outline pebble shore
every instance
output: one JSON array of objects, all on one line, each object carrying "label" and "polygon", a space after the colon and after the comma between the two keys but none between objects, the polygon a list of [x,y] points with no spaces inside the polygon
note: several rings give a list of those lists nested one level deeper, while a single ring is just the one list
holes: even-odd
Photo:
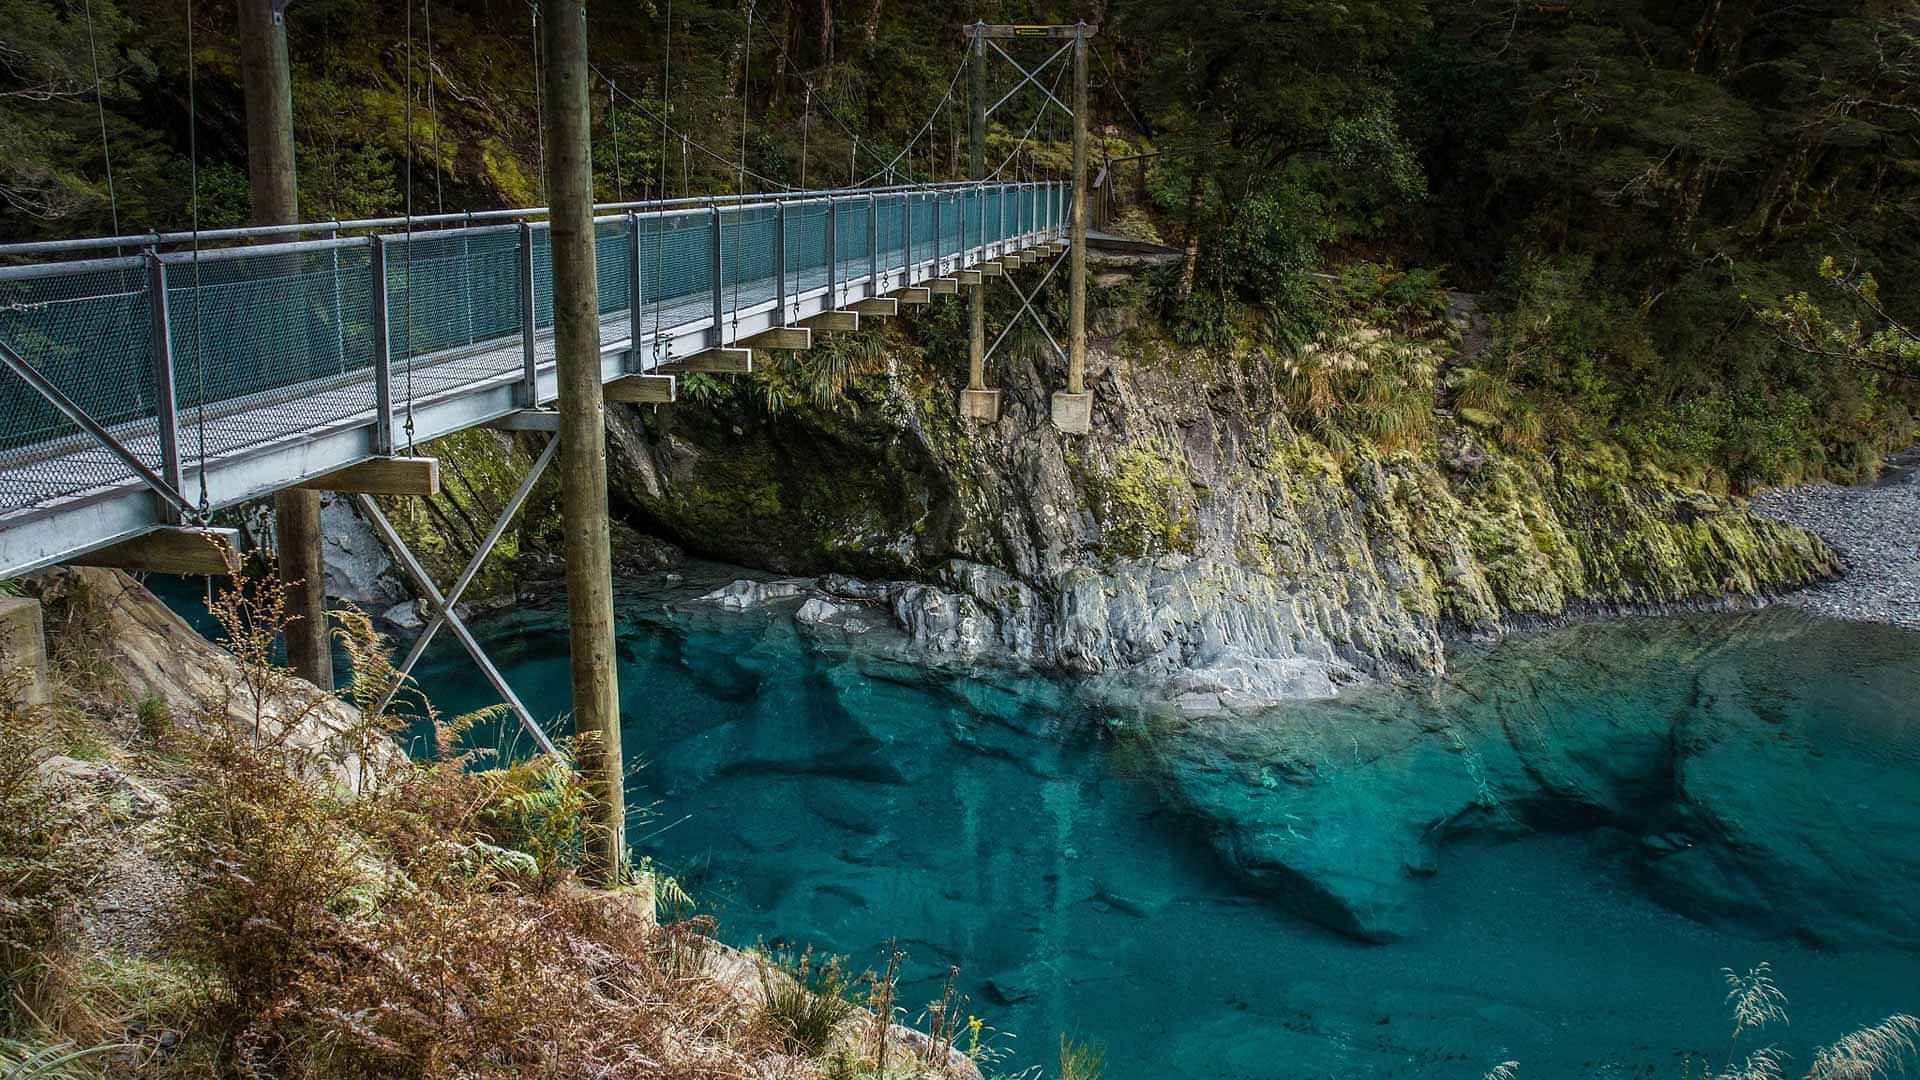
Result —
[{"label": "pebble shore", "polygon": [[1848,571],[1842,578],[1792,593],[1781,602],[1799,605],[1833,617],[1882,622],[1920,631],[1920,450],[1919,446],[1890,458],[1884,478],[1872,486],[1850,487],[1819,484],[1769,491],[1751,500],[1751,509],[1758,515],[1805,528],[1821,536],[1846,559]]}]

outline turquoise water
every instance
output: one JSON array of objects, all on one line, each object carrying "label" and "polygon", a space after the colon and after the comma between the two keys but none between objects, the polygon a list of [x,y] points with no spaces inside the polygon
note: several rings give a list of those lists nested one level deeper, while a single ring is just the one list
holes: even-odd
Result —
[{"label": "turquoise water", "polygon": [[[1720,970],[1768,961],[1791,999],[1792,1025],[1772,1035],[1804,1066],[1811,1047],[1895,1011],[1920,1011],[1915,832],[1920,813],[1920,636],[1785,613],[1629,621],[1531,635],[1459,660],[1446,686],[1386,692],[1183,729],[1084,705],[1070,687],[1033,676],[928,672],[896,660],[891,641],[811,641],[783,611],[720,615],[673,594],[632,589],[620,600],[621,683],[633,801],[655,807],[634,842],[679,877],[733,943],[807,944],[877,966],[890,937],[908,954],[902,998],[912,1006],[935,997],[948,965],[958,965],[971,1010],[1017,1038],[1009,1068],[1045,1062],[1060,1031],[1105,1044],[1111,1077],[1479,1077],[1497,1062],[1519,1060],[1523,1077],[1677,1077],[1691,1052],[1723,1060],[1729,1047]],[[528,608],[478,621],[474,628],[536,713],[554,715],[568,703],[564,624],[557,609]],[[443,711],[487,704],[484,685],[459,652],[435,646],[420,678]],[[1293,870],[1318,858],[1334,890],[1395,929],[1386,943],[1363,942]]]}]

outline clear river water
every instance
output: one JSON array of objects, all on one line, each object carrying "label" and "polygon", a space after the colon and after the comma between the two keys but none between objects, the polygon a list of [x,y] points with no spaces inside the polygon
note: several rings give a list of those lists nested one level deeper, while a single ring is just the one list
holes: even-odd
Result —
[{"label": "clear river water", "polygon": [[[1480,1077],[1498,1062],[1519,1061],[1521,1077],[1679,1077],[1730,1052],[1722,970],[1768,962],[1790,1001],[1791,1025],[1766,1032],[1805,1069],[1811,1048],[1896,1011],[1920,1012],[1920,635],[1785,611],[1622,620],[1529,634],[1459,652],[1437,687],[1371,690],[1249,718],[1175,724],[1146,720],[1036,674],[928,670],[905,661],[895,642],[818,640],[794,625],[790,607],[726,614],[689,599],[695,589],[633,586],[620,597],[621,687],[633,802],[654,808],[631,839],[680,880],[733,944],[808,945],[876,967],[890,938],[907,954],[901,999],[912,1006],[936,997],[948,966],[958,966],[969,1010],[1009,1037],[1006,1071],[1051,1061],[1060,1032],[1103,1044],[1113,1080],[1188,1077]],[[545,717],[567,709],[565,622],[556,605],[487,616],[473,627],[525,699]],[[492,700],[464,655],[447,642],[430,650],[419,679],[442,711],[464,711]]]}]

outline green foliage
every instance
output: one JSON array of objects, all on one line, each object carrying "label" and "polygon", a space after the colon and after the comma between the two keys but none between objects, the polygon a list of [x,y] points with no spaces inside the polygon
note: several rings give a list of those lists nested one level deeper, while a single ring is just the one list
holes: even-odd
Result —
[{"label": "green foliage", "polygon": [[1063,1033],[1060,1038],[1059,1049],[1059,1080],[1100,1080],[1104,1073],[1106,1051],[1095,1043],[1075,1041]]},{"label": "green foliage", "polygon": [[492,792],[481,814],[481,823],[498,845],[531,855],[541,882],[549,887],[569,870],[579,865],[591,823],[589,816],[593,805],[590,789],[576,769],[572,755],[563,752],[526,759],[507,768],[483,774]]},{"label": "green foliage", "polygon": [[858,1007],[849,997],[852,987],[839,957],[830,957],[823,963],[816,963],[810,949],[796,957],[782,956],[762,965],[760,972],[765,1015],[792,1052],[818,1058],[832,1042],[841,1025],[853,1016]]}]

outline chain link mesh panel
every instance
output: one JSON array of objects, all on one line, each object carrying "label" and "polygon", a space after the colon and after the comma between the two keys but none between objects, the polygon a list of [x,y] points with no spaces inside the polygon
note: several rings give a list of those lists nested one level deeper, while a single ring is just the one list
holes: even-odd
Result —
[{"label": "chain link mesh panel", "polygon": [[828,209],[826,203],[808,203],[788,206],[785,213],[785,250],[789,296],[795,296],[825,286],[827,281],[827,229]]},{"label": "chain link mesh panel", "polygon": [[[0,339],[97,421],[112,430],[142,461],[157,468],[160,458],[154,414],[157,387],[151,341],[152,312],[146,263],[138,257],[95,261],[55,270],[39,266],[0,271]],[[19,377],[0,373],[0,514],[131,478],[132,471]]]},{"label": "chain link mesh panel", "polygon": [[353,239],[315,248],[266,247],[199,258],[168,256],[167,294],[184,457],[191,460],[334,425],[373,407],[372,358],[372,289],[369,242]]}]

